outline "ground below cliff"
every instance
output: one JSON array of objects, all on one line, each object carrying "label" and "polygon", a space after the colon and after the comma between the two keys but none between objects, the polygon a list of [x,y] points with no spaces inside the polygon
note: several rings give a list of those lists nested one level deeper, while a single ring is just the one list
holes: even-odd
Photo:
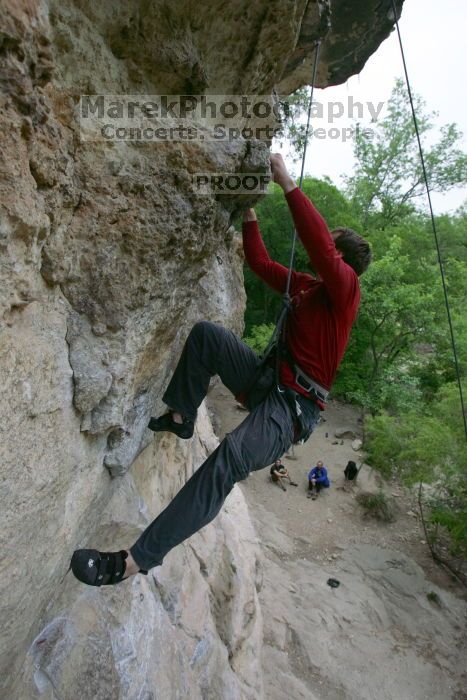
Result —
[{"label": "ground below cliff", "polygon": [[[359,433],[358,413],[351,407],[331,402],[321,423],[307,444],[296,448],[294,456],[283,459],[298,487],[288,486],[286,493],[269,481],[269,468],[253,474],[240,485],[262,544],[263,562],[263,581],[260,598],[264,620],[263,665],[266,697],[270,700],[356,700],[421,700],[429,697],[439,700],[462,700],[465,681],[462,676],[466,604],[462,590],[431,560],[417,516],[414,494],[395,483],[381,484],[378,475],[364,464],[355,486],[344,485],[343,470],[349,458],[359,461],[349,439],[337,440],[334,435],[336,428],[348,426]],[[220,437],[235,427],[245,416],[226,389],[217,385],[211,392],[209,402],[215,427]],[[376,491],[380,486],[396,502],[397,518],[387,525],[366,519],[355,498],[360,491]],[[332,486],[315,501],[306,498],[307,472],[320,458],[328,467]],[[331,589],[326,583],[330,576],[341,581],[338,589]]]}]

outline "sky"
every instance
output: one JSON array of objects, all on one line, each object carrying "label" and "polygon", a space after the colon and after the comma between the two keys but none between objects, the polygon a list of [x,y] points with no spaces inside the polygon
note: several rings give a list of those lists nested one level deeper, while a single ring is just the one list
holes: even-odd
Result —
[{"label": "sky", "polygon": [[[438,126],[455,121],[464,134],[462,146],[467,151],[467,107],[466,72],[467,56],[465,32],[467,25],[467,3],[463,0],[405,0],[399,25],[403,43],[412,91],[425,99],[427,111],[438,111],[439,115],[434,122]],[[325,139],[312,138],[309,143],[304,173],[318,177],[329,176],[336,185],[342,185],[342,174],[351,174],[354,162],[351,138],[344,142],[344,130],[354,124],[358,115],[355,102],[363,103],[363,118],[357,120],[370,126],[371,118],[367,102],[377,111],[380,102],[386,103],[397,77],[403,77],[403,67],[396,30],[394,30],[367,62],[360,74],[352,77],[343,85],[315,91],[314,100],[323,107],[323,118],[315,118],[312,123],[313,128],[325,128]],[[444,194],[433,193],[432,198],[435,214],[453,211],[467,199],[466,188],[457,188]],[[342,103],[344,114],[330,123],[327,115],[329,108],[336,113],[341,109],[328,103]],[[294,164],[284,149],[283,154],[294,172],[298,175],[300,164]],[[355,120],[350,116],[352,101]],[[385,106],[381,106],[380,116],[384,115]],[[330,134],[331,127],[336,130]]]}]

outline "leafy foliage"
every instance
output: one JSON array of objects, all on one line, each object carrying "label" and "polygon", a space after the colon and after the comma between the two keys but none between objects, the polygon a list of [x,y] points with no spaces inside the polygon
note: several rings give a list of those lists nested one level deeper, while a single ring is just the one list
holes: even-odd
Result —
[{"label": "leafy foliage", "polygon": [[431,402],[415,404],[410,411],[392,416],[384,412],[367,420],[365,447],[368,451],[368,462],[378,469],[387,477],[396,474],[407,484],[411,485],[421,481],[433,484],[434,490],[430,499],[432,523],[439,524],[447,529],[460,551],[467,556],[467,443],[459,410],[459,396],[456,384],[442,386]]},{"label": "leafy foliage", "polygon": [[364,510],[365,517],[371,517],[377,520],[388,523],[395,520],[395,506],[393,500],[387,497],[381,489],[378,493],[366,492],[362,492],[357,495],[356,499],[359,504]]},{"label": "leafy foliage", "polygon": [[243,338],[248,346],[258,354],[261,355],[264,351],[274,330],[274,324],[261,324],[252,327],[250,335]]},{"label": "leafy foliage", "polygon": [[449,533],[451,537],[453,545],[451,549],[451,553],[457,556],[462,556],[467,559],[467,509],[449,507],[446,503],[441,503],[432,509],[430,519],[432,523],[445,528]]},{"label": "leafy foliage", "polygon": [[[354,153],[357,163],[355,174],[347,180],[350,196],[358,203],[365,227],[377,216],[385,223],[396,223],[413,210],[413,203],[424,194],[424,179],[412,117],[403,81],[398,79],[389,100],[387,116],[372,130],[357,130]],[[431,191],[446,191],[451,187],[467,182],[467,158],[458,145],[462,135],[455,124],[448,124],[441,128],[441,134],[435,145],[429,145],[428,136],[431,131],[434,113],[428,115],[424,110],[424,102],[415,95],[414,100],[419,131],[424,147],[425,166]]]},{"label": "leafy foliage", "polygon": [[281,141],[285,140],[291,145],[296,159],[302,158],[305,143],[306,125],[303,121],[303,116],[308,107],[310,96],[310,92],[309,88],[303,87],[298,90],[281,103],[282,111],[282,118],[281,127],[277,133],[277,138]]},{"label": "leafy foliage", "polygon": [[467,452],[465,440],[459,439],[443,418],[426,413],[419,413],[413,409],[409,413],[393,416],[383,412],[376,416],[367,418],[365,447],[368,452],[368,461],[386,476],[396,473],[409,485],[422,480],[427,482],[439,480],[442,468],[443,483],[447,486],[453,472],[457,472],[457,465],[466,464]]}]

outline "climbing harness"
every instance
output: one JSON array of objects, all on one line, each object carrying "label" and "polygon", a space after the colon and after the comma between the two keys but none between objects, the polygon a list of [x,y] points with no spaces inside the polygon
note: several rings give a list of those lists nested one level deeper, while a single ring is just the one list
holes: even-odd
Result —
[{"label": "climbing harness", "polygon": [[418,125],[408,73],[399,25],[396,5],[394,0],[392,0],[393,12],[402,59],[407,89],[417,141],[429,208],[433,233],[442,283],[451,343],[458,387],[465,434],[467,439],[467,417],[464,402],[462,386],[457,352],[446,283],[439,243],[437,228],[431,199],[431,195]]}]

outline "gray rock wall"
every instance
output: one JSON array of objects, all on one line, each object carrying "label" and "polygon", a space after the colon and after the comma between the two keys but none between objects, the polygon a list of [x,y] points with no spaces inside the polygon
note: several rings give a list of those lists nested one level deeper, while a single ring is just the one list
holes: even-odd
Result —
[{"label": "gray rock wall", "polygon": [[222,143],[87,143],[80,140],[76,101],[80,94],[186,94],[212,92],[269,94],[275,86],[285,92],[304,84],[315,39],[324,37],[319,85],[342,81],[359,68],[391,28],[390,1],[363,0],[349,7],[339,2],[280,1],[200,2],[49,0],[2,0],[0,19],[1,100],[0,107],[0,278],[1,584],[0,686],[6,697],[215,697],[261,697],[262,685],[257,658],[261,644],[261,621],[256,599],[257,551],[244,503],[236,490],[221,517],[178,551],[152,576],[107,592],[84,590],[68,576],[62,583],[72,549],[91,543],[97,546],[128,546],[214,445],[207,418],[202,420],[193,444],[182,445],[174,438],[154,439],[146,428],[148,417],[161,411],[161,394],[191,324],[204,317],[241,332],[244,299],[239,238],[230,223],[246,199],[201,197],[192,192],[190,174],[201,170],[267,172],[268,144],[238,140]]}]

